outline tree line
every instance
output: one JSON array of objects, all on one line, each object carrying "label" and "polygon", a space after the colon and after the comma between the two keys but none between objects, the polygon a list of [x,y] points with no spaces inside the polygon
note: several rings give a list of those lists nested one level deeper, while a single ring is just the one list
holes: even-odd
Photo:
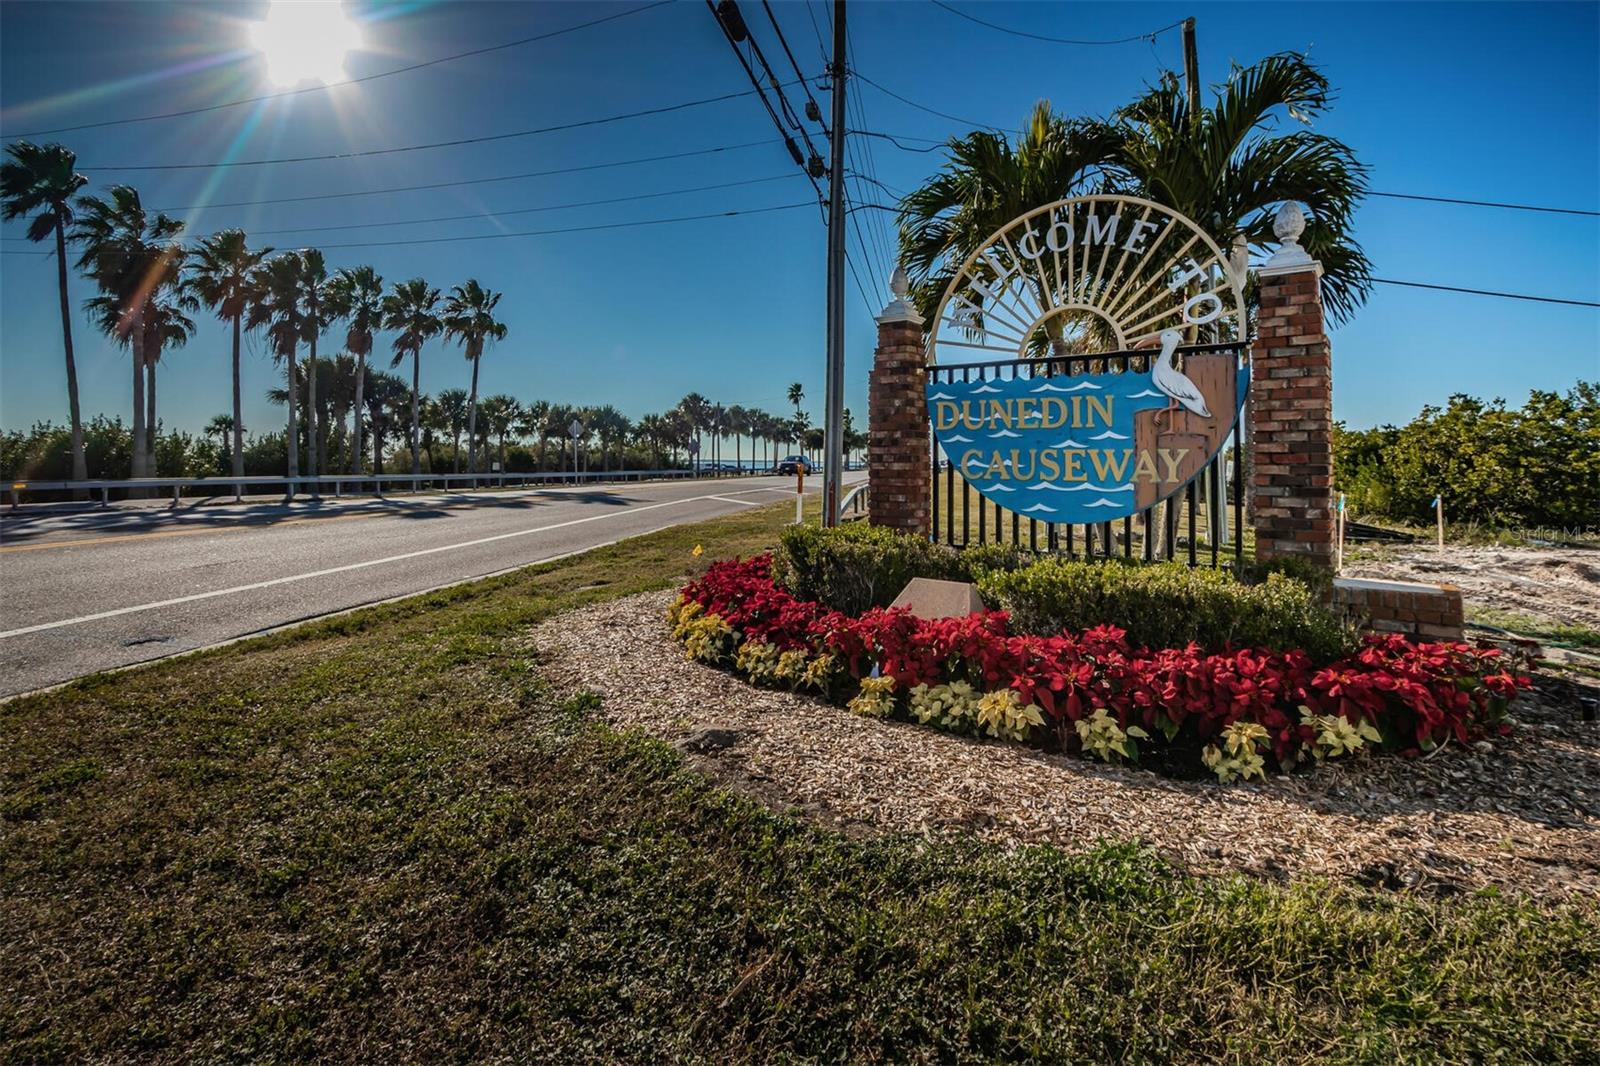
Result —
[{"label": "tree line", "polygon": [[[628,445],[660,466],[710,435],[712,462],[730,437],[741,465],[744,440],[773,456],[790,443],[820,451],[819,432],[800,409],[803,388],[790,386],[791,415],[717,404],[693,393],[671,410],[632,421],[609,405],[591,408],[478,395],[479,368],[485,349],[508,334],[496,311],[502,296],[472,278],[444,293],[420,277],[389,284],[367,264],[330,272],[319,249],[252,248],[244,230],[220,230],[186,247],[182,222],[144,207],[137,188],[115,184],[102,195],[87,194],[72,151],[62,145],[10,144],[0,170],[0,208],[6,220],[28,218],[28,240],[54,242],[69,409],[65,438],[49,423],[4,434],[4,476],[84,479],[102,477],[307,475],[384,472],[386,446],[396,442],[412,473],[487,470],[495,440],[501,469],[511,469],[510,442],[538,441],[518,465],[566,468],[563,448],[589,457],[589,443],[598,443],[601,468],[628,463]],[[198,313],[209,312],[231,327],[232,412],[213,418],[202,435],[160,432],[157,401],[158,370],[166,353],[187,345]],[[88,444],[81,412],[68,289],[68,248],[77,250],[76,267],[98,290],[84,305],[92,323],[131,353],[131,427],[123,431],[120,420],[94,419]],[[288,414],[282,434],[255,434],[247,448],[240,387],[241,338],[252,331],[262,336],[285,379],[267,395]],[[419,389],[423,350],[436,339],[459,345],[470,367],[470,386],[428,397]],[[409,369],[409,381],[371,366],[378,334],[392,332],[390,369]],[[329,356],[324,341],[331,330],[339,343]],[[65,445],[67,471],[54,457]],[[582,426],[577,440],[568,431],[574,419]],[[853,447],[865,446],[849,426]]]},{"label": "tree line", "polygon": [[1445,407],[1427,406],[1409,424],[1355,431],[1336,423],[1334,437],[1335,486],[1356,515],[1429,526],[1434,520],[1432,500],[1441,494],[1450,522],[1473,521],[1496,527],[1600,528],[1600,382],[1580,382],[1565,394],[1534,390],[1521,408],[1509,408],[1501,398],[1488,402],[1463,394],[1452,395]]}]

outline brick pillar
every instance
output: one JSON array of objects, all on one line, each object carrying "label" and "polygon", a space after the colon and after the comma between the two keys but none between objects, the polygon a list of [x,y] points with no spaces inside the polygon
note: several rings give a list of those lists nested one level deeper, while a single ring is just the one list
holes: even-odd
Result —
[{"label": "brick pillar", "polygon": [[1253,458],[1252,487],[1257,559],[1299,553],[1331,570],[1334,545],[1331,432],[1332,422],[1331,346],[1325,328],[1320,286],[1321,266],[1297,244],[1306,221],[1297,204],[1287,203],[1279,210],[1273,228],[1283,245],[1259,271],[1259,312],[1251,359],[1250,440]]},{"label": "brick pillar", "polygon": [[889,287],[896,297],[878,317],[878,342],[869,382],[869,523],[930,536],[930,430],[926,399],[922,319],[907,299],[908,282],[904,271],[897,267]]}]

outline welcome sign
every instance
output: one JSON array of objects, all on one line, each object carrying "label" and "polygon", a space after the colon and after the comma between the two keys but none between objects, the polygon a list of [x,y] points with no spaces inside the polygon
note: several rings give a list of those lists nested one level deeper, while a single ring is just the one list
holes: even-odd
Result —
[{"label": "welcome sign", "polygon": [[959,473],[982,495],[1029,518],[1058,523],[1086,524],[1105,521],[1138,511],[1179,490],[1220,450],[1235,425],[1239,403],[1248,387],[1248,368],[1236,368],[1233,355],[1190,356],[1190,372],[1205,371],[1207,417],[1185,409],[1172,410],[1170,398],[1154,386],[1152,371],[929,384],[929,404],[936,440]]},{"label": "welcome sign", "polygon": [[[981,495],[1023,516],[1054,523],[1089,524],[1128,516],[1174,494],[1205,468],[1233,432],[1250,382],[1235,348],[1185,350],[1185,335],[1223,344],[1242,338],[1243,302],[1238,280],[1213,241],[1186,218],[1153,203],[1129,197],[1099,196],[1065,200],[1021,217],[994,234],[951,279],[930,334],[927,400],[936,442],[947,460]],[[1100,363],[1147,368],[1044,377],[1045,356],[1069,353],[1079,363],[1095,341],[1128,355]],[[1008,355],[1009,376],[961,373],[958,368],[974,351],[989,352],[982,367],[995,368],[1000,352]]]}]

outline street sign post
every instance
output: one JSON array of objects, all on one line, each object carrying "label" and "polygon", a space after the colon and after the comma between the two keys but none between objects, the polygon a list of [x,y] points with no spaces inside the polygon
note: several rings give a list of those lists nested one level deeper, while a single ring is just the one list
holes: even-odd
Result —
[{"label": "street sign post", "polygon": [[583,424],[575,417],[569,424],[568,430],[573,442],[573,463],[574,485],[579,481],[578,450],[578,443],[584,429]]}]

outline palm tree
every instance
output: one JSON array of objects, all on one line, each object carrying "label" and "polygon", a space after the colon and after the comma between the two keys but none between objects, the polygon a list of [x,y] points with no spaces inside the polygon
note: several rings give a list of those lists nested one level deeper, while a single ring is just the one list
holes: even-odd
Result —
[{"label": "palm tree", "polygon": [[328,277],[322,252],[314,247],[299,251],[298,260],[300,269],[296,280],[302,312],[304,339],[309,343],[306,374],[308,385],[308,473],[312,478],[319,475],[319,442],[326,438],[326,428],[317,396],[318,379],[317,360],[318,338],[334,318],[328,307]]},{"label": "palm tree", "polygon": [[412,356],[413,366],[411,393],[411,442],[413,474],[420,474],[420,352],[426,342],[441,331],[442,321],[436,312],[441,292],[419,277],[397,284],[383,302],[384,326],[399,333],[393,343],[394,356],[390,367],[399,366],[408,352]]},{"label": "palm tree", "polygon": [[547,425],[549,402],[541,400],[524,405],[515,432],[522,438],[534,437],[538,439],[537,469],[542,470],[544,462],[547,439]]},{"label": "palm tree", "polygon": [[631,424],[628,418],[611,405],[607,404],[593,410],[590,419],[590,425],[600,440],[603,471],[609,471],[609,455],[612,442],[620,442],[625,439]]},{"label": "palm tree", "polygon": [[805,396],[803,384],[799,382],[793,382],[787,388],[786,392],[788,401],[795,407],[798,413],[800,403],[802,402]]},{"label": "palm tree", "polygon": [[302,271],[298,253],[284,252],[266,260],[258,270],[254,284],[255,296],[246,313],[245,329],[266,327],[268,342],[275,361],[286,363],[286,382],[290,385],[285,394],[288,412],[287,427],[287,476],[292,479],[299,476],[299,445],[296,390],[294,386],[298,379],[296,359],[297,348],[305,329],[299,281]]},{"label": "palm tree", "polygon": [[1306,129],[1275,133],[1284,115],[1306,125],[1328,109],[1332,96],[1327,78],[1301,54],[1285,53],[1266,57],[1252,66],[1234,69],[1210,104],[1193,113],[1175,75],[1168,73],[1143,96],[1116,114],[1114,162],[1141,194],[1187,215],[1232,255],[1233,270],[1243,277],[1250,247],[1262,250],[1273,241],[1272,217],[1283,201],[1297,201],[1310,206],[1310,219],[1300,243],[1323,265],[1322,291],[1334,323],[1346,322],[1371,292],[1370,264],[1361,247],[1350,238],[1352,216],[1366,189],[1367,169],[1341,141]]},{"label": "palm tree", "polygon": [[[942,170],[902,200],[899,213],[900,257],[913,283],[912,295],[920,313],[930,322],[952,276],[992,233],[1020,216],[1061,199],[1085,192],[1106,181],[1107,167],[1123,138],[1105,124],[1089,120],[1068,120],[1052,112],[1048,101],[1037,103],[1014,144],[1003,134],[980,130],[948,142],[949,158]],[[1059,355],[1068,347],[1067,321],[1059,316],[1046,320],[1045,329],[1052,348]],[[1042,289],[1049,284],[1042,274],[1033,279]],[[1053,302],[1041,291],[1046,307]]]},{"label": "palm tree", "polygon": [[454,388],[441,391],[436,402],[446,428],[451,433],[453,448],[453,471],[459,473],[461,468],[459,450],[460,436],[466,424],[467,402],[467,394],[465,390]]},{"label": "palm tree", "polygon": [[346,322],[347,328],[345,347],[356,359],[353,405],[356,416],[353,420],[353,434],[350,473],[360,475],[363,458],[360,414],[364,406],[363,392],[366,379],[366,360],[372,351],[375,333],[383,327],[383,278],[366,265],[339,270],[328,283],[327,301],[330,314]]},{"label": "palm tree", "polygon": [[699,447],[701,430],[710,424],[712,412],[712,406],[709,400],[697,392],[692,392],[684,397],[679,403],[677,409],[688,423],[690,433],[697,445],[695,455],[694,465],[698,470],[700,449]]},{"label": "palm tree", "polygon": [[247,248],[245,231],[238,229],[227,229],[214,234],[202,241],[190,258],[188,285],[203,304],[213,310],[217,318],[232,323],[232,417],[231,467],[233,476],[242,477],[244,473],[243,463],[240,352],[243,315],[257,295],[258,268],[271,251],[270,247],[254,250]]},{"label": "palm tree", "polygon": [[144,320],[156,292],[175,283],[184,251],[176,240],[184,224],[161,213],[150,218],[136,189],[128,185],[111,186],[106,197],[83,196],[71,238],[83,247],[76,265],[95,280],[112,314],[100,319],[113,335],[128,342],[133,358],[133,436],[132,476],[151,476],[153,465],[145,398],[147,332]]},{"label": "palm tree", "polygon": [[146,377],[146,428],[149,439],[149,456],[154,456],[158,431],[156,381],[156,370],[165,349],[183,347],[194,333],[195,323],[186,313],[198,309],[199,301],[178,283],[178,260],[174,259],[167,283],[153,293],[147,304],[144,316]]},{"label": "palm tree", "polygon": [[499,438],[499,460],[500,470],[503,474],[507,468],[506,438],[522,415],[521,404],[513,397],[502,393],[485,398],[482,402],[482,411],[489,431]]},{"label": "palm tree", "polygon": [[662,465],[661,446],[666,436],[666,426],[662,416],[655,414],[646,414],[637,421],[634,428],[636,439],[645,443],[651,448],[655,468],[660,469]]},{"label": "palm tree", "polygon": [[395,375],[381,372],[373,372],[369,365],[363,395],[366,406],[373,448],[373,467],[375,475],[380,476],[384,473],[383,460],[385,439],[389,430],[397,421],[397,412],[401,411],[410,391],[404,380]]},{"label": "palm tree", "polygon": [[476,279],[469,279],[465,284],[455,286],[445,303],[443,318],[445,337],[462,343],[465,356],[472,365],[468,412],[469,469],[476,470],[476,438],[475,431],[478,377],[480,359],[487,343],[504,339],[508,331],[504,324],[495,319],[494,312],[502,294],[484,289]]},{"label": "palm tree", "polygon": [[6,222],[31,214],[26,237],[36,243],[53,234],[55,241],[59,298],[68,391],[73,480],[84,480],[87,475],[78,386],[72,337],[66,254],[66,230],[75,220],[72,199],[89,180],[75,171],[76,155],[58,143],[41,147],[25,140],[6,146],[7,159],[0,166],[0,215]]}]

